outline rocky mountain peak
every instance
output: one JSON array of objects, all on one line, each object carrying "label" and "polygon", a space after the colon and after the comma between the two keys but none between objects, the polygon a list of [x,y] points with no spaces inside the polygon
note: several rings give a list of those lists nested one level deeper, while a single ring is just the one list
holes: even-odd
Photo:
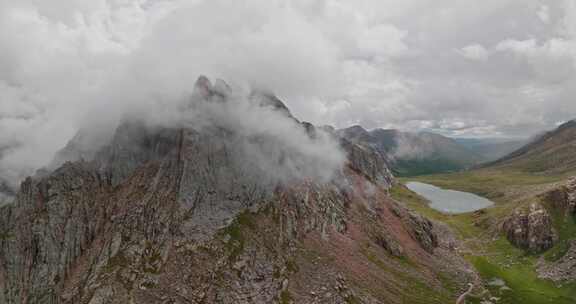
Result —
[{"label": "rocky mountain peak", "polygon": [[249,97],[256,102],[259,106],[264,107],[270,108],[274,110],[284,114],[286,116],[296,120],[286,105],[274,94],[268,91],[260,89],[253,89]]},{"label": "rocky mountain peak", "polygon": [[369,136],[369,132],[366,129],[359,125],[355,125],[341,130],[340,131],[344,137],[352,138],[365,136]]},{"label": "rocky mountain peak", "polygon": [[[316,302],[316,291],[326,286],[337,286],[323,297],[323,303],[400,303],[397,294],[407,293],[396,281],[406,277],[393,275],[400,272],[414,280],[436,286],[436,272],[441,271],[466,277],[471,275],[458,265],[466,264],[440,240],[449,235],[434,223],[407,210],[388,196],[393,178],[383,157],[370,147],[356,144],[343,138],[336,138],[336,150],[327,142],[322,129],[276,113],[287,107],[278,99],[262,94],[271,102],[260,107],[274,106],[273,112],[263,110],[285,127],[224,124],[204,125],[199,129],[193,124],[155,125],[140,121],[126,120],[118,127],[109,142],[96,152],[92,160],[82,159],[67,162],[53,171],[24,180],[13,204],[3,207],[0,213],[0,294],[0,303],[49,303],[53,304],[138,303],[273,303],[289,296],[296,303]],[[207,98],[226,98],[226,86],[201,78],[197,83],[197,91]],[[376,259],[379,265],[357,275],[358,271]],[[258,125],[267,123],[266,117],[259,117]],[[390,286],[391,291],[381,292],[382,285]],[[338,151],[344,151],[344,159],[340,161]],[[227,103],[209,103],[217,108]],[[414,268],[404,260],[416,261]]]},{"label": "rocky mountain peak", "polygon": [[208,98],[212,93],[212,89],[213,87],[211,82],[209,78],[203,75],[201,75],[196,81],[194,85],[194,91],[204,98]]},{"label": "rocky mountain peak", "polygon": [[196,81],[194,86],[193,93],[193,98],[197,97],[198,98],[205,101],[216,102],[222,102],[226,101],[232,93],[232,89],[224,80],[220,79],[216,79],[213,85],[208,77],[201,75]]}]

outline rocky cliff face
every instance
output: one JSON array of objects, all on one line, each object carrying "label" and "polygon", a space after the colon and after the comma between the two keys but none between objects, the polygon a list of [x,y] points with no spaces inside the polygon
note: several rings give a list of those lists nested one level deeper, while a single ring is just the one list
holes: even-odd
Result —
[{"label": "rocky cliff face", "polygon": [[514,245],[533,253],[539,253],[548,250],[554,245],[555,235],[552,224],[552,220],[550,215],[547,210],[538,204],[535,203],[530,206],[529,210],[518,210],[505,221],[502,226],[504,232],[508,240]]},{"label": "rocky cliff face", "polygon": [[[82,158],[64,164],[52,172],[25,179],[13,203],[0,209],[0,303],[84,303],[88,304],[127,303],[402,303],[425,292],[450,297],[450,292],[437,277],[459,278],[453,284],[466,284],[471,275],[466,263],[454,253],[444,240],[449,234],[428,220],[412,213],[388,197],[387,192],[393,180],[384,160],[376,152],[344,140],[340,144],[348,158],[328,180],[322,176],[298,175],[317,165],[299,159],[305,151],[275,148],[278,144],[265,133],[252,137],[219,125],[197,128],[187,126],[153,127],[135,120],[121,125],[109,143],[94,154],[92,160]],[[205,102],[227,102],[226,85],[213,85],[202,77],[197,84],[196,94]],[[289,119],[314,141],[317,131],[311,125],[301,124],[290,115]],[[282,113],[288,110],[276,97],[271,105]],[[271,156],[274,166],[255,161],[255,157]]]},{"label": "rocky cliff face", "polygon": [[566,184],[549,191],[545,193],[541,196],[544,201],[550,205],[550,207],[563,212],[567,218],[572,216],[576,216],[576,177],[572,177],[565,183]]},{"label": "rocky cliff face", "polygon": [[567,210],[570,214],[575,215],[576,215],[576,177],[571,177],[568,181],[566,188],[568,194],[567,196],[568,206]]},{"label": "rocky cliff face", "polygon": [[568,180],[566,187],[566,211],[567,215],[576,216],[576,177],[573,177]]},{"label": "rocky cliff face", "polygon": [[537,269],[540,277],[556,281],[571,281],[576,280],[576,244],[575,235],[571,232],[576,221],[576,177],[572,177],[563,185],[542,195],[542,200],[548,205],[550,210],[555,210],[559,216],[556,218],[558,230],[560,229],[560,237],[557,243],[557,247],[549,259],[541,258]]}]

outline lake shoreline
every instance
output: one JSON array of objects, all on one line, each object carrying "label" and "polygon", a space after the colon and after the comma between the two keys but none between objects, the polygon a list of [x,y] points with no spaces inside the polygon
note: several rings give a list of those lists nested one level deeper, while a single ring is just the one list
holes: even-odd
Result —
[{"label": "lake shoreline", "polygon": [[440,212],[447,214],[459,214],[473,212],[493,206],[495,203],[485,198],[472,193],[454,190],[444,189],[433,185],[420,182],[406,182],[406,187],[412,191],[423,197],[430,202],[430,207]]}]

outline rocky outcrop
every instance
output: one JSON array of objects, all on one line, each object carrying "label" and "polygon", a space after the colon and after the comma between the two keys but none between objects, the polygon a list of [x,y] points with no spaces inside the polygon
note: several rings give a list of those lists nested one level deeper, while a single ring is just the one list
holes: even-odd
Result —
[{"label": "rocky outcrop", "polygon": [[[273,138],[262,136],[248,139],[231,130],[216,125],[199,129],[187,127],[152,127],[137,121],[128,121],[119,127],[109,143],[95,153],[93,159],[68,162],[54,171],[26,179],[22,184],[14,203],[0,209],[0,303],[60,304],[185,303],[402,303],[407,284],[414,280],[434,290],[441,290],[436,273],[467,274],[447,248],[441,248],[433,223],[408,211],[390,200],[387,193],[393,179],[383,158],[369,148],[342,141],[341,146],[349,158],[329,181],[304,177],[297,179],[278,179],[277,167],[258,166],[254,161],[254,150],[246,149],[246,139],[267,151],[278,152],[267,144],[276,144]],[[197,83],[196,95],[215,103],[226,102],[228,87],[221,83],[213,85],[202,77]],[[278,167],[302,164],[292,159],[300,154],[278,153]],[[296,123],[313,139],[317,131],[312,125]],[[280,111],[286,111],[275,100],[272,105]]]},{"label": "rocky outcrop", "polygon": [[93,167],[85,163],[77,163],[64,165],[48,177],[37,180],[30,178],[24,181],[14,203],[2,209],[0,223],[0,259],[1,263],[0,270],[1,275],[0,286],[2,303],[58,303],[56,294],[72,268],[74,263],[94,240],[108,218],[107,201],[111,188],[96,172]]},{"label": "rocky outcrop", "polygon": [[[422,248],[428,252],[433,253],[435,248],[439,247],[439,240],[441,237],[438,233],[439,229],[438,224],[434,224],[431,220],[408,210],[400,205],[395,203],[391,206],[393,213],[401,219],[408,229],[408,232],[414,240],[418,242]],[[448,229],[443,232],[449,234]]]},{"label": "rocky outcrop", "polygon": [[560,281],[572,281],[576,280],[576,240],[572,240],[572,241],[568,243],[568,248],[565,254],[557,260],[552,262],[546,261],[545,259],[541,259],[538,264],[538,273],[541,278],[559,282]]},{"label": "rocky outcrop", "polygon": [[568,181],[566,187],[566,191],[567,195],[566,196],[567,206],[566,210],[569,215],[576,216],[576,177],[571,177]]},{"label": "rocky outcrop", "polygon": [[372,181],[378,183],[385,185],[389,188],[393,183],[393,176],[389,168],[388,161],[383,155],[372,149],[364,146],[354,144],[346,139],[342,138],[340,140],[340,144],[346,152],[348,161],[350,167],[362,174]]},{"label": "rocky outcrop", "polygon": [[554,246],[555,234],[552,225],[552,220],[548,211],[538,204],[533,203],[528,210],[516,210],[513,215],[506,219],[502,226],[503,231],[510,242],[517,247],[521,248],[533,253],[539,253],[547,250]]},{"label": "rocky outcrop", "polygon": [[566,217],[576,216],[576,177],[571,177],[565,184],[547,192],[541,195],[542,200],[552,208],[556,210],[560,210],[564,213]]}]

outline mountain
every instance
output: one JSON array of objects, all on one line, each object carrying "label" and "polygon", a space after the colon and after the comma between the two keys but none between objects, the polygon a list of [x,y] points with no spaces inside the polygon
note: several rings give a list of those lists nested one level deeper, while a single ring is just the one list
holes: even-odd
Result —
[{"label": "mountain", "polygon": [[368,131],[359,126],[355,126],[348,128],[337,131],[343,136],[354,142],[371,147],[390,158],[393,169],[396,174],[400,176],[410,176],[444,172],[457,171],[471,167],[478,164],[484,160],[482,156],[460,144],[455,140],[441,135],[428,132],[412,133],[388,129],[377,129]]},{"label": "mountain", "polygon": [[[4,206],[2,205],[9,203],[14,197],[14,189],[10,186],[9,179],[3,175],[7,175],[0,169],[0,206]],[[0,146],[0,160],[10,148],[9,146]]]},{"label": "mountain", "polygon": [[13,190],[9,187],[7,182],[5,181],[0,180],[0,206],[4,206],[3,205],[8,203],[13,199],[14,195],[14,194]]},{"label": "mountain", "polygon": [[182,119],[155,124],[134,118],[124,120],[104,145],[94,149],[78,136],[58,155],[56,167],[23,180],[14,202],[0,209],[0,303],[98,304],[109,303],[439,303],[451,302],[477,277],[471,265],[455,251],[460,245],[447,227],[412,212],[390,197],[389,190],[395,182],[381,153],[365,145],[359,145],[326,128],[321,128],[296,120],[280,100],[272,95],[256,92],[246,99],[236,99],[227,85],[221,81],[213,84],[203,76],[197,81],[191,101],[178,109]]},{"label": "mountain", "polygon": [[500,159],[485,165],[485,167],[509,168],[530,173],[547,174],[561,174],[576,171],[576,121],[572,120],[561,125],[555,130],[545,133],[519,149]]},{"label": "mountain", "polygon": [[460,144],[479,155],[487,162],[494,161],[511,153],[525,145],[528,140],[499,138],[454,138],[455,141]]}]

